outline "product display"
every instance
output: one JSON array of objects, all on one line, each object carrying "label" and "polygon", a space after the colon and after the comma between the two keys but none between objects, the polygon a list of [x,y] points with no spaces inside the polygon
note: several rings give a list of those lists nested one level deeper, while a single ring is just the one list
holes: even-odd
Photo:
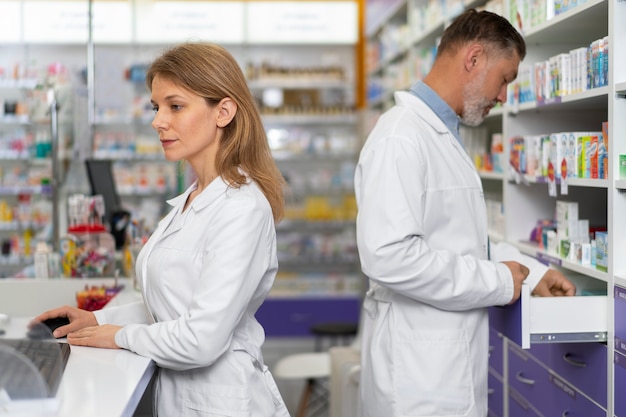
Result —
[{"label": "product display", "polygon": [[115,263],[115,241],[102,222],[105,211],[104,201],[100,195],[89,197],[82,195],[74,195],[69,198],[68,204],[69,222],[67,234],[62,237],[60,243],[60,252],[62,271],[62,275],[69,278],[102,277],[110,277],[114,275]]}]

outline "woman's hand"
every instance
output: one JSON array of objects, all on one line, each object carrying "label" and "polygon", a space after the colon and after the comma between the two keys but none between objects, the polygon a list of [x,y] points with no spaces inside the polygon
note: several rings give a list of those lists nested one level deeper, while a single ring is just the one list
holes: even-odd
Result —
[{"label": "woman's hand", "polygon": [[70,333],[86,327],[94,326],[98,324],[94,314],[92,312],[69,306],[63,306],[45,312],[34,318],[31,322],[31,326],[37,323],[45,321],[45,320],[60,317],[65,317],[69,319],[70,323],[66,325],[57,328],[53,333],[54,337],[57,338],[63,337]]},{"label": "woman's hand", "polygon": [[106,325],[95,326],[83,328],[74,332],[69,333],[67,336],[67,340],[71,345],[97,347],[102,348],[118,349],[120,348],[115,342],[115,335],[122,327],[117,325],[105,324]]}]

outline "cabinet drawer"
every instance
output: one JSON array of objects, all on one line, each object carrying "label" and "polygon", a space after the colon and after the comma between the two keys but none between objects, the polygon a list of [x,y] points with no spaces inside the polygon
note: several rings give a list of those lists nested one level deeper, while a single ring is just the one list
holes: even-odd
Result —
[{"label": "cabinet drawer", "polygon": [[509,391],[509,411],[508,415],[514,417],[545,417],[536,410],[532,404],[521,395],[514,389],[510,388]]},{"label": "cabinet drawer", "polygon": [[[560,376],[545,367],[546,365],[534,360],[526,351],[515,345],[510,344],[508,350],[508,357],[509,373],[508,380],[510,388],[523,397],[532,407],[536,411],[546,416],[589,417],[606,417],[606,410],[590,400],[571,384]],[[591,382],[598,382],[598,376],[591,378]],[[518,406],[524,406],[523,402],[518,401]]]},{"label": "cabinet drawer", "polygon": [[503,307],[492,307],[489,312],[491,325],[505,336],[524,348],[529,348],[531,343],[591,342],[606,341],[608,328],[608,296],[541,297],[534,297],[530,295],[530,288],[526,285],[522,285],[522,295],[518,301],[512,305]]},{"label": "cabinet drawer", "polygon": [[488,378],[488,403],[489,417],[504,417],[504,404],[503,406],[504,398],[504,385],[500,375],[495,374],[490,368]]},{"label": "cabinet drawer", "polygon": [[503,375],[503,336],[493,329],[490,328],[489,337],[489,366],[496,372],[500,375]]},{"label": "cabinet drawer", "polygon": [[616,352],[614,354],[614,389],[613,393],[614,401],[614,413],[616,417],[626,417],[626,396],[622,394],[626,391],[626,356]]},{"label": "cabinet drawer", "polygon": [[310,329],[312,325],[323,322],[337,322],[358,323],[361,300],[356,298],[268,298],[261,306],[257,312],[256,317],[263,327],[268,337],[277,336],[312,336]]},{"label": "cabinet drawer", "polygon": [[549,379],[551,383],[551,387],[545,392],[543,397],[538,405],[538,409],[545,410],[546,416],[586,417],[606,417],[606,410],[600,407],[576,390],[564,380],[554,374],[550,374]]},{"label": "cabinet drawer", "polygon": [[570,343],[566,344],[551,345],[551,357],[548,365],[554,372],[590,397],[599,404],[606,407],[607,403],[607,349],[605,345],[601,344],[591,344]]},{"label": "cabinet drawer", "polygon": [[547,406],[541,401],[546,397],[546,393],[552,390],[550,374],[540,363],[536,361],[518,346],[509,344],[508,353],[508,379],[509,387],[513,389],[522,396],[539,412],[549,416]]}]

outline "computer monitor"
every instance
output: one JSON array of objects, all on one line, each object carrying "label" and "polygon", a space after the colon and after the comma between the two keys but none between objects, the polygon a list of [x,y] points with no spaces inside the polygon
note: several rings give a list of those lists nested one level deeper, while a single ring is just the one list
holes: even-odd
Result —
[{"label": "computer monitor", "polygon": [[85,162],[91,188],[92,195],[102,195],[105,206],[105,217],[103,221],[106,225],[110,225],[113,218],[114,214],[122,209],[119,195],[118,195],[112,170],[112,160],[88,159]]}]

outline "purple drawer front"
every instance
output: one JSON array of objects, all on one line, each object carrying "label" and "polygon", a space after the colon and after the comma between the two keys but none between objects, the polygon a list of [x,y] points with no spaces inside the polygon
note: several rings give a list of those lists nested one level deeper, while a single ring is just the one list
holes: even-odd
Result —
[{"label": "purple drawer front", "polygon": [[541,417],[541,414],[539,414],[531,403],[517,392],[515,389],[509,389],[509,416],[514,417]]},{"label": "purple drawer front", "polygon": [[326,322],[335,322],[358,323],[361,302],[359,298],[349,298],[344,298],[268,298],[257,312],[256,317],[263,327],[268,337],[307,337],[312,335],[309,329],[314,324]]},{"label": "purple drawer front", "polygon": [[549,415],[548,410],[542,401],[546,395],[552,388],[552,383],[550,379],[550,373],[542,366],[518,346],[509,345],[508,354],[508,378],[509,386],[522,396],[542,414]]},{"label": "purple drawer front", "polygon": [[552,384],[551,389],[546,391],[538,406],[539,409],[544,410],[546,416],[588,417],[606,417],[606,410],[596,405],[564,380],[554,375],[550,375],[550,380]]},{"label": "purple drawer front", "polygon": [[564,344],[556,344],[551,347],[551,355],[549,367],[562,378],[575,387],[586,394],[599,404],[606,408],[607,402],[607,350],[605,344],[595,343],[568,343]]}]

